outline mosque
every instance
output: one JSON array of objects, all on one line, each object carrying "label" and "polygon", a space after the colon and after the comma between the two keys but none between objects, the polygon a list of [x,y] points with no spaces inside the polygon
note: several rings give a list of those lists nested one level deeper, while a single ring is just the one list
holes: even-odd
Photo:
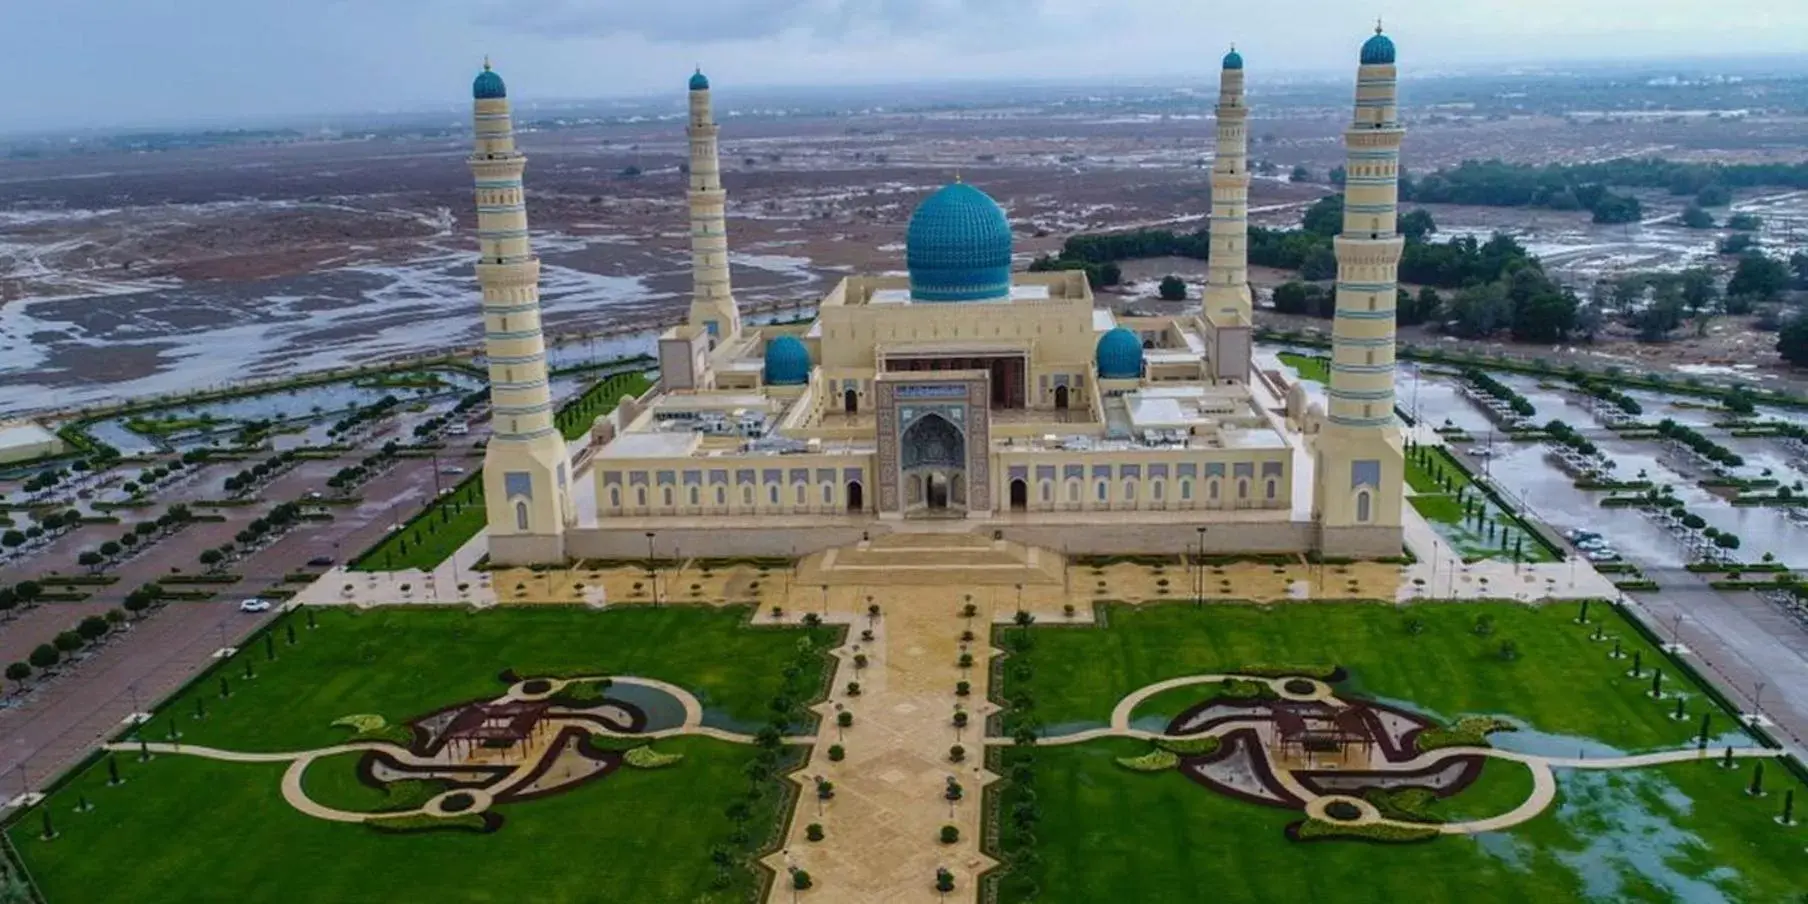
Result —
[{"label": "mosque", "polygon": [[505,85],[487,65],[474,83],[479,263],[494,416],[485,469],[490,556],[499,565],[645,555],[802,555],[912,534],[973,534],[991,542],[1066,553],[1303,552],[1374,558],[1401,554],[1403,444],[1394,414],[1396,272],[1403,242],[1396,230],[1398,124],[1394,45],[1378,28],[1361,49],[1348,151],[1344,230],[1334,241],[1338,267],[1330,385],[1323,406],[1252,345],[1247,260],[1248,136],[1243,57],[1234,50],[1223,58],[1209,232],[1210,260],[1200,308],[1175,317],[1124,316],[1098,305],[1082,272],[1015,273],[1012,228],[1005,211],[978,186],[956,181],[924,197],[907,224],[904,276],[848,276],[821,298],[814,320],[786,325],[744,324],[734,300],[710,81],[699,71],[689,79],[689,210],[695,288],[687,319],[657,338],[659,383],[596,422],[585,442],[567,445],[553,423],[538,305],[538,260],[530,249],[521,178],[525,159],[515,148]]}]

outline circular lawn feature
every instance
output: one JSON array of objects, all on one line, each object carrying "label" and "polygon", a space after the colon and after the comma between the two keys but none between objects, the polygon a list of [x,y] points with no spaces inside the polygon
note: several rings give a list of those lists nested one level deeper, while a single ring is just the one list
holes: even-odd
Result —
[{"label": "circular lawn feature", "polygon": [[441,799],[439,806],[440,810],[447,813],[460,813],[469,810],[476,804],[475,796],[465,792],[454,792]]},{"label": "circular lawn feature", "polygon": [[1284,690],[1291,694],[1303,696],[1314,694],[1318,687],[1311,681],[1301,678],[1294,678],[1286,681],[1283,685]]},{"label": "circular lawn feature", "polygon": [[521,689],[524,693],[533,694],[543,694],[552,691],[552,684],[550,680],[544,679],[531,679],[522,683]]},{"label": "circular lawn feature", "polygon": [[1331,819],[1341,821],[1352,821],[1358,819],[1361,814],[1360,809],[1352,803],[1340,800],[1331,802],[1324,807],[1324,814]]}]

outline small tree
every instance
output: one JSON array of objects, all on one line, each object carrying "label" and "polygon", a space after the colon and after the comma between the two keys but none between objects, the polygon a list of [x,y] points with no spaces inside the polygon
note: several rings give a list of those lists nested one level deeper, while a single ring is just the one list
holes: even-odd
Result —
[{"label": "small tree", "polygon": [[960,837],[959,829],[953,825],[944,825],[941,829],[939,835],[942,844],[953,844],[958,842]]},{"label": "small tree", "polygon": [[935,874],[935,887],[938,892],[944,895],[954,890],[955,886],[954,876],[947,868],[938,867]]},{"label": "small tree", "polygon": [[11,663],[6,667],[5,676],[8,680],[18,683],[24,682],[32,674],[32,668],[28,663],[21,661]]},{"label": "small tree", "polygon": [[76,631],[80,637],[91,643],[110,632],[110,626],[105,618],[101,616],[90,616],[83,619],[77,626]]},{"label": "small tree", "polygon": [[55,646],[48,644],[40,644],[33,650],[28,659],[30,665],[40,670],[49,668],[57,664],[61,660],[61,655]]},{"label": "small tree", "polygon": [[75,651],[85,645],[81,635],[72,630],[58,633],[53,640],[55,647],[60,651],[66,653]]},{"label": "small tree", "polygon": [[1175,275],[1168,275],[1163,277],[1159,284],[1158,291],[1160,299],[1168,301],[1183,301],[1186,297],[1186,284],[1181,278]]}]

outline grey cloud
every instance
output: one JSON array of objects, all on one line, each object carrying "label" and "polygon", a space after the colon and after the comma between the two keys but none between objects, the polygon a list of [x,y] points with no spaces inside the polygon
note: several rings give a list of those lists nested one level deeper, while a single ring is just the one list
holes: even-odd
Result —
[{"label": "grey cloud", "polygon": [[979,37],[990,24],[1034,15],[1042,0],[676,0],[637,0],[626,6],[589,0],[541,0],[530,5],[508,0],[491,0],[481,17],[485,23],[545,37],[588,38],[634,35],[656,43],[689,43],[759,39],[796,31],[828,39],[870,31],[905,36],[952,34],[962,37]]}]

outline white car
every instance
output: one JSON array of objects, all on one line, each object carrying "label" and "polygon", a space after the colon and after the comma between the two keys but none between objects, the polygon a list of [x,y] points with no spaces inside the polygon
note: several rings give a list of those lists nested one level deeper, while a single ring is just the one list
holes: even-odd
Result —
[{"label": "white car", "polygon": [[1590,561],[1597,562],[1603,562],[1617,560],[1620,555],[1614,550],[1605,547],[1594,549],[1587,552],[1587,557]]},{"label": "white car", "polygon": [[265,612],[271,609],[272,605],[270,601],[255,597],[243,600],[239,605],[239,611],[247,613],[258,613]]},{"label": "white car", "polygon": [[1609,548],[1607,542],[1603,539],[1599,537],[1587,537],[1575,541],[1575,545],[1580,549],[1584,551],[1595,551]]},{"label": "white car", "polygon": [[470,431],[469,425],[462,424],[452,424],[447,429],[447,433],[451,435],[458,436],[467,435]]}]

